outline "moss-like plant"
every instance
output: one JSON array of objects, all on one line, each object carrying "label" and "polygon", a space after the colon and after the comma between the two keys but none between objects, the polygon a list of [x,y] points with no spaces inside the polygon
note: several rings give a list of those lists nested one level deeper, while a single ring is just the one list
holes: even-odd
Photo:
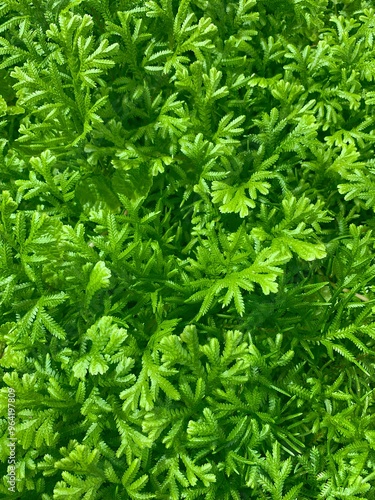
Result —
[{"label": "moss-like plant", "polygon": [[[36,500],[243,500],[374,499],[375,486],[375,321],[374,213],[375,209],[375,11],[370,0],[39,0],[0,0],[0,377],[0,460],[4,464],[0,489],[2,498]],[[16,482],[13,488],[9,478],[8,388],[16,402]]]}]

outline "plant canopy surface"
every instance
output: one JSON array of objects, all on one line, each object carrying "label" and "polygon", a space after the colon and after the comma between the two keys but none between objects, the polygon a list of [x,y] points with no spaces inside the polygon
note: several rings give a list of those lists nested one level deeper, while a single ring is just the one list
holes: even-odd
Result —
[{"label": "plant canopy surface", "polygon": [[[27,500],[296,500],[375,499],[375,10],[372,0],[0,0],[0,426],[1,498]],[[15,481],[11,482],[9,410],[15,399]]]}]

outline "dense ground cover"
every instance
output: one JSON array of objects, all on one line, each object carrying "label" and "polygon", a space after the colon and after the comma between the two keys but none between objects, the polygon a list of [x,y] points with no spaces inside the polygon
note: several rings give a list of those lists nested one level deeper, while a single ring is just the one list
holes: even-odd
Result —
[{"label": "dense ground cover", "polygon": [[[356,0],[116,0],[1,0],[0,9],[0,376],[0,459],[4,468],[0,491],[2,497],[33,500],[166,499],[238,500],[242,499],[375,499],[374,324],[375,96],[375,12],[371,2]],[[9,438],[13,417],[7,414],[15,399],[16,487],[12,486]]]}]

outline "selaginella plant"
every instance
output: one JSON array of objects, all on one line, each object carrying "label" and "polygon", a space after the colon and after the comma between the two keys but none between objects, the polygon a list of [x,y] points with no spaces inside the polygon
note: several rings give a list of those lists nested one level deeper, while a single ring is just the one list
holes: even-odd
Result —
[{"label": "selaginella plant", "polygon": [[[0,370],[0,458],[2,465],[1,498],[36,500],[194,500],[243,500],[374,499],[375,486],[375,320],[374,214],[375,210],[375,11],[370,0],[39,0],[0,0]],[[9,451],[8,388],[16,400],[16,483],[12,487],[7,476]]]}]

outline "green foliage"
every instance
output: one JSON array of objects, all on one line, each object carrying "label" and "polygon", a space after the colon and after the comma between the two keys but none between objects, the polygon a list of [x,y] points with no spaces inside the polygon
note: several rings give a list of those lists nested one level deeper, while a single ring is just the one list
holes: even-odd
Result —
[{"label": "green foliage", "polygon": [[[243,500],[374,499],[375,483],[374,365],[375,347],[375,246],[373,214],[375,210],[375,90],[375,10],[368,0],[118,0],[0,0],[0,375],[0,461],[4,463],[0,496],[12,499],[71,500]],[[15,390],[16,432],[16,487],[9,490],[8,388]]]}]

